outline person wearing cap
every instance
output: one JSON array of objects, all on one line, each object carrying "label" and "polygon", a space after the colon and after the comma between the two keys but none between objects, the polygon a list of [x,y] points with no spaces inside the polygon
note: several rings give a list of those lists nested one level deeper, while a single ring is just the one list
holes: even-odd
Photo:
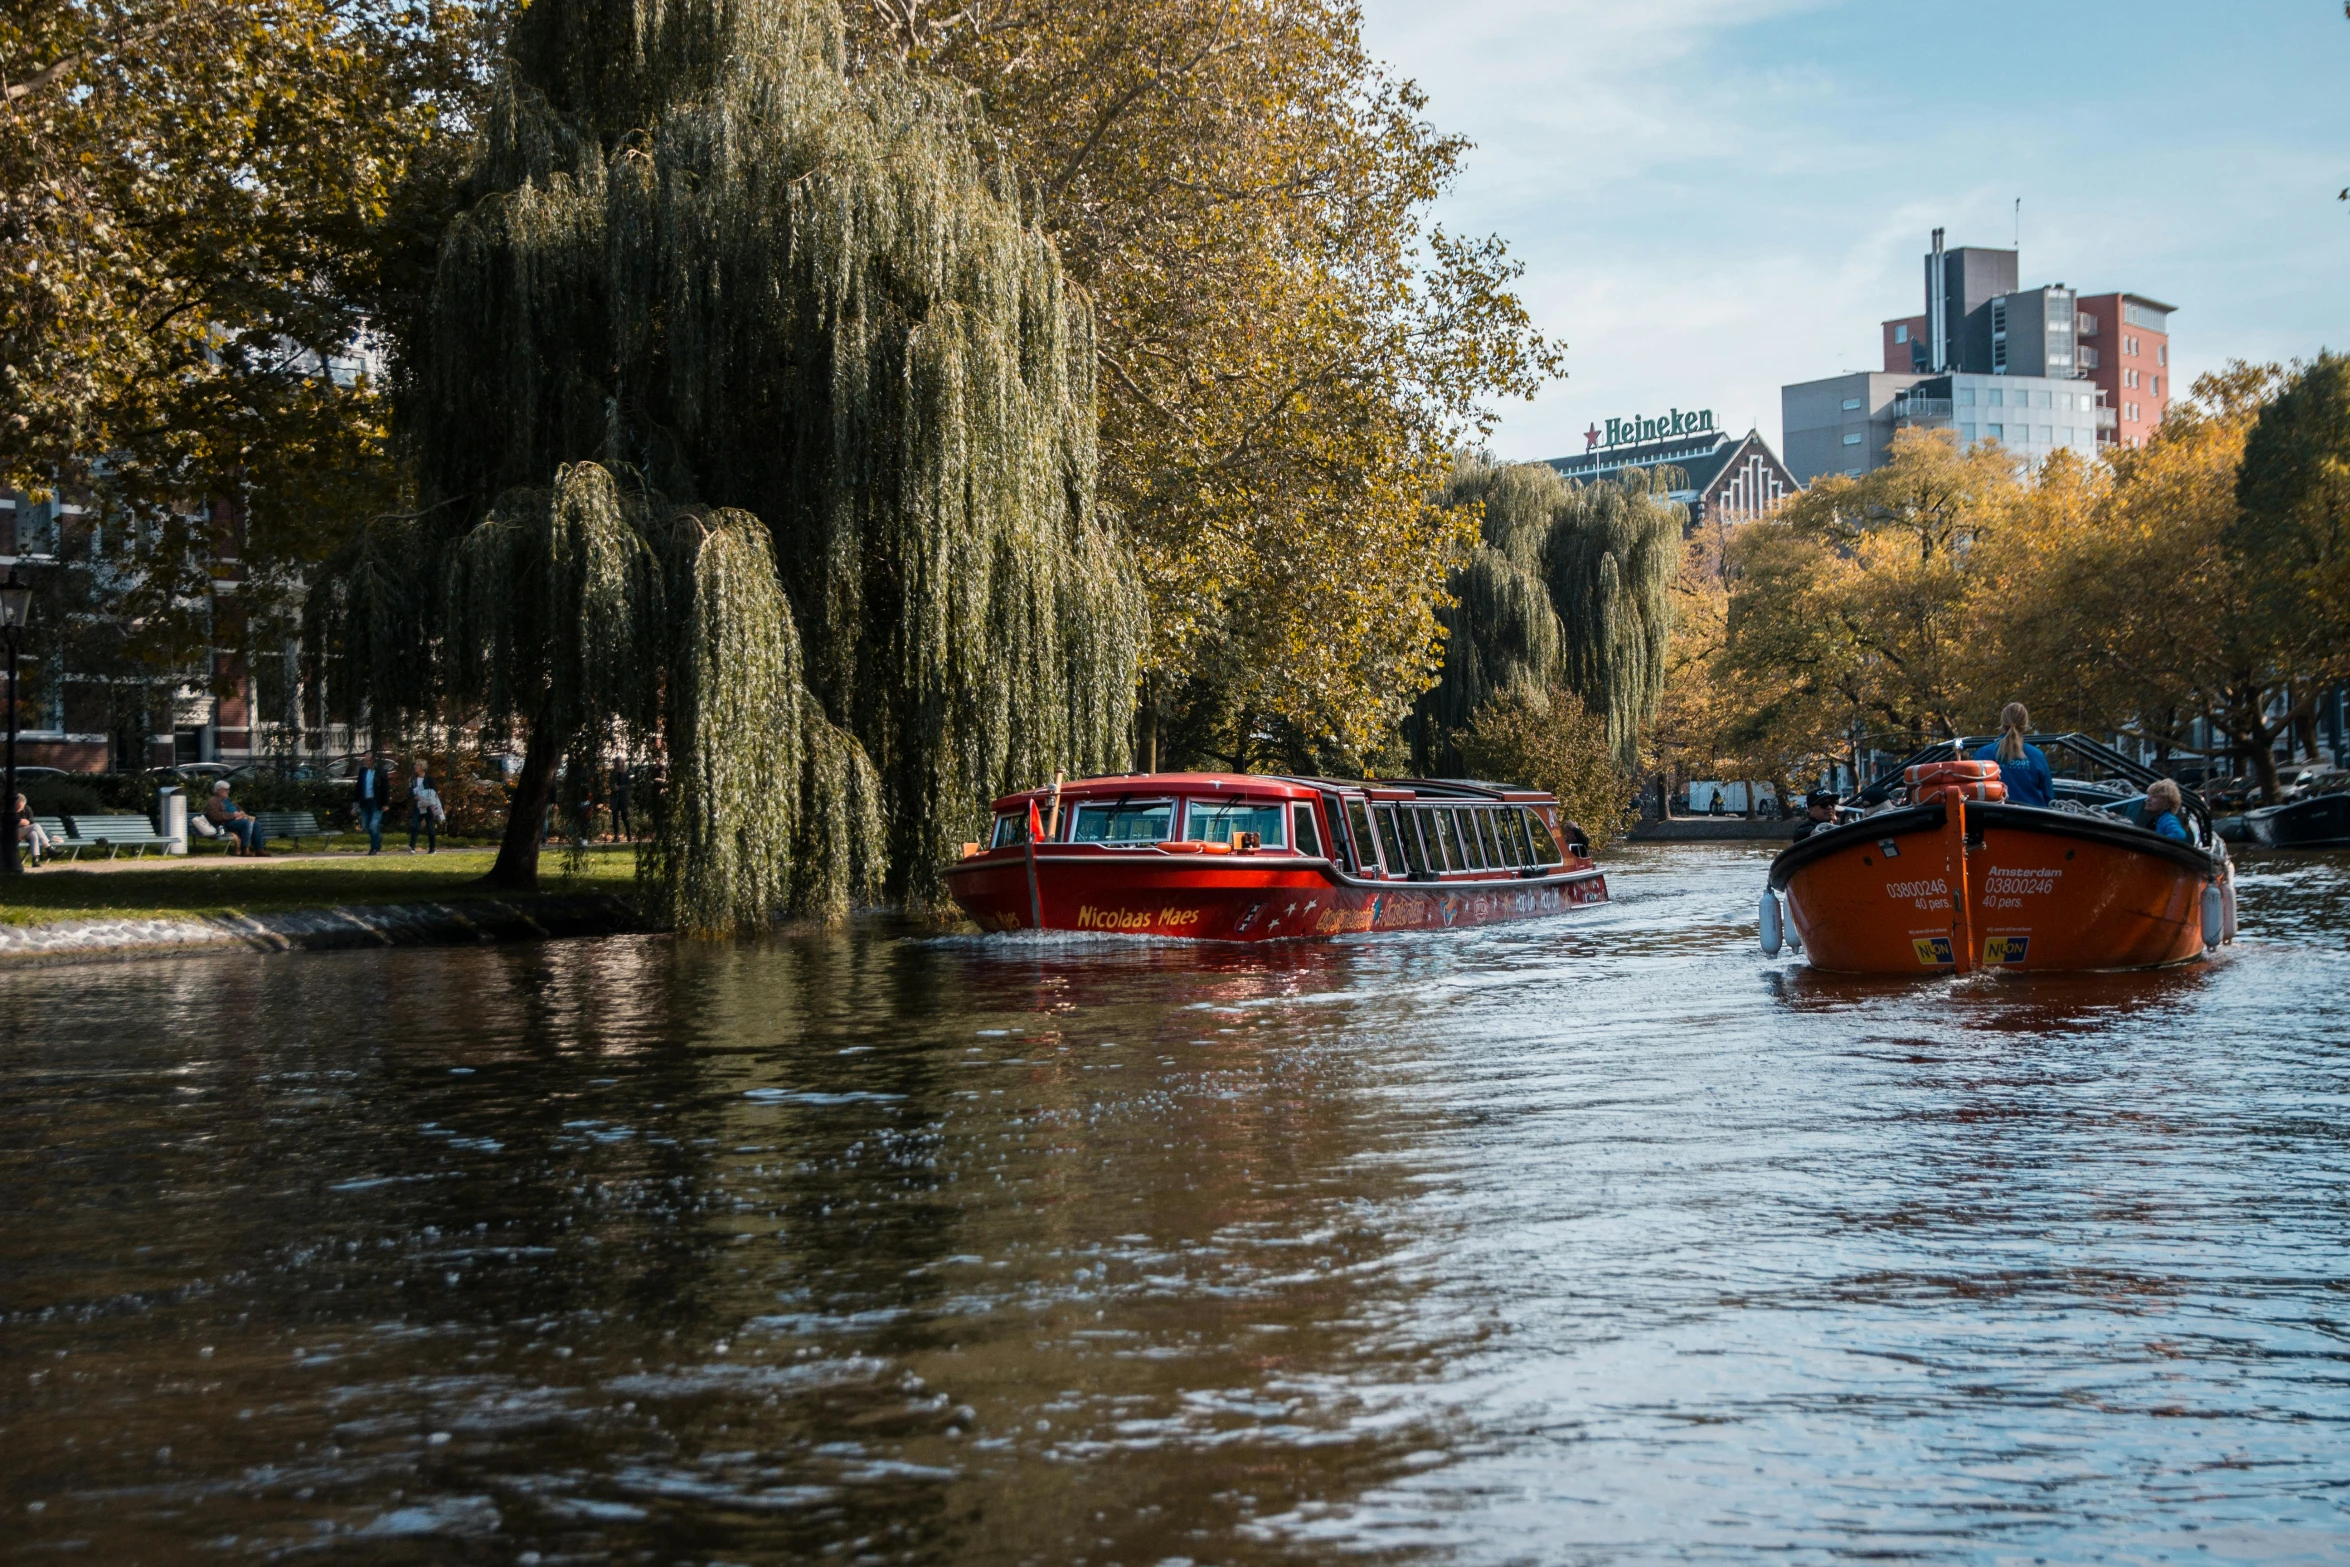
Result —
[{"label": "person wearing cap", "polygon": [[1794,836],[1795,841],[1802,841],[1817,832],[1835,825],[1838,796],[1834,791],[1816,790],[1806,795],[1804,819],[1798,824]]}]

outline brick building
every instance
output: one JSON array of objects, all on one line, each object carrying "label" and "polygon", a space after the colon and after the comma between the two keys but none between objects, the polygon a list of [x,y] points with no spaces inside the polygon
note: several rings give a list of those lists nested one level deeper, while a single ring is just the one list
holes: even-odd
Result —
[{"label": "brick building", "polygon": [[2117,411],[2116,437],[2123,445],[2140,446],[2161,420],[2174,391],[2169,359],[2168,321],[2175,308],[2141,295],[2124,292],[2079,296],[2076,302],[2082,374],[2104,393],[2106,405]]}]

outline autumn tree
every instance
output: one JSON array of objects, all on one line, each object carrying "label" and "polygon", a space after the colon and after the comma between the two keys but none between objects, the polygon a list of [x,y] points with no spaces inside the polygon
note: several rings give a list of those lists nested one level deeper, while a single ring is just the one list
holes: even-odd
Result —
[{"label": "autumn tree", "polygon": [[1138,548],[1151,609],[1143,744],[1240,764],[1283,744],[1340,764],[1376,744],[1437,670],[1440,585],[1474,539],[1474,518],[1428,501],[1443,486],[1452,451],[1489,430],[1491,398],[1530,393],[1559,363],[1508,287],[1517,270],[1494,241],[1457,238],[1429,225],[1428,207],[1451,179],[1465,144],[1426,125],[1421,94],[1367,56],[1356,6],[1346,0],[991,0],[945,8],[910,0],[874,0],[851,15],[861,49],[966,83],[983,111],[971,128],[988,153],[1004,157],[1097,310],[1103,500]]},{"label": "autumn tree", "polygon": [[[2310,711],[2319,690],[2349,673],[2341,637],[2305,597],[2310,576],[2330,549],[2322,506],[2297,514],[2292,505],[2322,483],[2322,460],[2298,470],[2283,431],[2324,425],[2305,405],[2272,425],[2276,468],[2256,476],[2248,440],[2290,387],[2309,390],[2307,381],[2290,382],[2277,367],[2239,364],[2199,380],[2143,447],[2115,452],[2110,489],[2085,518],[2049,531],[2040,558],[2018,572],[2001,635],[2010,669],[2035,669],[2056,710],[2093,728],[2128,730],[2164,747],[2186,743],[2190,723],[2203,719],[2245,760],[2267,799],[2278,790],[2273,749]],[[2274,508],[2256,517],[2245,504],[2247,494]]]},{"label": "autumn tree", "polygon": [[1771,515],[1740,529],[1728,551],[1729,590],[1723,649],[1716,667],[1744,715],[1726,735],[1734,752],[1792,757],[1837,755],[1847,749],[1854,725],[1903,745],[1966,733],[1982,703],[1977,684],[1983,659],[1974,602],[1989,550],[2025,493],[2014,459],[1993,444],[1962,448],[1949,432],[1903,431],[1895,435],[1888,463],[1864,475],[1826,477]]},{"label": "autumn tree", "polygon": [[2237,514],[2225,540],[2232,551],[2261,562],[2259,596],[2264,610],[2278,620],[2280,633],[2297,651],[2296,658],[2350,642],[2350,356],[2322,352],[2314,361],[2296,366],[2260,411],[2247,435],[2236,487]]},{"label": "autumn tree", "polygon": [[395,504],[400,488],[378,388],[354,372],[356,345],[422,283],[476,98],[488,10],[456,0],[59,0],[0,13],[0,488],[77,501],[85,510],[60,544],[76,563],[51,594],[53,632],[75,635],[74,668],[132,680],[199,669],[212,645],[240,648],[283,626],[221,624],[208,589],[216,557],[240,559],[247,584],[223,613],[280,620],[296,578],[358,519]]}]

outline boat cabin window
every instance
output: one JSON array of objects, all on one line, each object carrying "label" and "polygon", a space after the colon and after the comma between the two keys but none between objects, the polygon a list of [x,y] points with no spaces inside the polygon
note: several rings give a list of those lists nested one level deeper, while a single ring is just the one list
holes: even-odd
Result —
[{"label": "boat cabin window", "polygon": [[1316,826],[1313,806],[1307,801],[1293,801],[1291,811],[1293,831],[1291,842],[1296,854],[1318,856],[1323,853]]},{"label": "boat cabin window", "polygon": [[1498,869],[1507,867],[1513,863],[1496,830],[1494,812],[1489,808],[1478,808],[1472,813],[1488,867]]},{"label": "boat cabin window", "polygon": [[1185,833],[1186,839],[1215,843],[1228,842],[1234,832],[1259,833],[1261,847],[1277,847],[1285,842],[1283,809],[1279,801],[1212,800],[1194,799],[1188,802]]},{"label": "boat cabin window", "polygon": [[1425,866],[1416,831],[1412,824],[1409,813],[1400,811],[1397,806],[1384,804],[1375,808],[1380,837],[1390,869],[1402,874],[1417,875],[1424,872]]},{"label": "boat cabin window", "polygon": [[1140,846],[1168,840],[1172,837],[1174,805],[1170,800],[1079,804],[1075,812],[1069,838],[1071,842]]},{"label": "boat cabin window", "polygon": [[1376,874],[1379,868],[1379,852],[1367,805],[1362,800],[1348,800],[1347,805],[1347,816],[1362,871],[1366,874]]},{"label": "boat cabin window", "polygon": [[1019,812],[1003,813],[996,816],[990,847],[994,848],[1025,843],[1029,838],[1027,814],[1024,810]]},{"label": "boat cabin window", "polygon": [[1440,841],[1445,871],[1456,874],[1469,868],[1458,834],[1457,813],[1449,809],[1437,809],[1428,813],[1428,824],[1432,824]]},{"label": "boat cabin window", "polygon": [[1505,838],[1509,844],[1514,863],[1522,867],[1537,864],[1524,824],[1523,813],[1515,809],[1504,809],[1497,813]]},{"label": "boat cabin window", "polygon": [[1457,813],[1465,853],[1472,867],[1478,870],[1492,869],[1493,861],[1490,846],[1484,839],[1478,824],[1478,813],[1473,809],[1463,809]]},{"label": "boat cabin window", "polygon": [[1537,863],[1548,865],[1562,864],[1564,858],[1548,826],[1539,816],[1527,811],[1524,815],[1524,822],[1531,835]]}]

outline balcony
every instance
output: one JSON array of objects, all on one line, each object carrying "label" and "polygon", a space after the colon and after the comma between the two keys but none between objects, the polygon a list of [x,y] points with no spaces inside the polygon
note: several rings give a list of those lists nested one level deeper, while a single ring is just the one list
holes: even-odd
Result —
[{"label": "balcony", "polygon": [[2098,406],[2094,411],[2095,424],[2099,432],[2118,429],[2118,410],[2105,406]]},{"label": "balcony", "polygon": [[2079,368],[2084,371],[2090,371],[2099,368],[2099,354],[2096,348],[2083,345],[2077,348]]},{"label": "balcony", "polygon": [[1912,427],[1929,428],[1950,426],[1954,416],[1954,404],[1950,398],[1904,397],[1895,400],[1892,406],[1892,418],[1897,427]]}]

